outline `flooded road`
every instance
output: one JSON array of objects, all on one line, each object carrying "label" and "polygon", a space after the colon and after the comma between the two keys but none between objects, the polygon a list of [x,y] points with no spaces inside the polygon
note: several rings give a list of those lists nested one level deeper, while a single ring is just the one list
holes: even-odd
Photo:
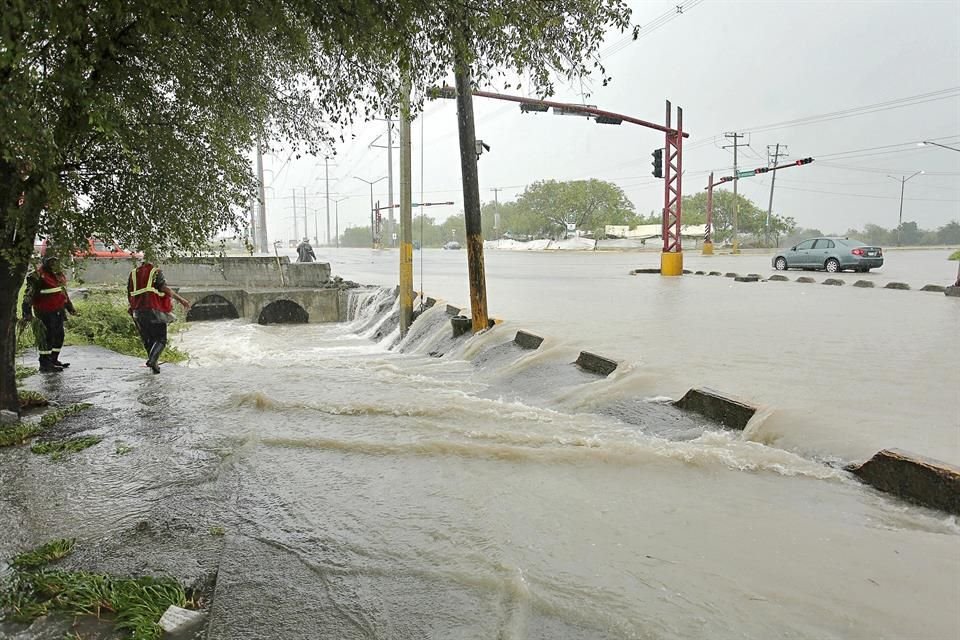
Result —
[{"label": "flooded road", "polygon": [[[558,277],[555,285],[541,279],[522,303],[515,298],[511,311],[566,310],[571,322],[558,317],[523,327],[553,336],[550,327],[569,327],[533,354],[506,347],[517,327],[507,323],[460,346],[449,344],[449,321],[441,305],[423,314],[406,344],[382,320],[384,293],[368,292],[347,326],[258,326],[238,322],[195,324],[180,339],[194,356],[189,367],[166,370],[159,383],[184,395],[214,380],[220,393],[203,428],[220,437],[242,440],[230,458],[238,479],[238,535],[230,538],[221,565],[210,638],[284,637],[391,638],[946,638],[955,633],[960,582],[960,530],[954,517],[904,504],[858,484],[846,474],[806,455],[810,450],[844,455],[824,434],[843,398],[815,404],[806,435],[793,434],[794,451],[763,444],[780,439],[711,429],[681,438],[594,411],[628,397],[655,398],[672,384],[689,386],[726,370],[724,389],[757,376],[758,394],[763,370],[776,379],[753,331],[776,323],[746,321],[740,344],[753,355],[725,362],[714,353],[707,371],[656,360],[675,335],[651,308],[673,309],[687,328],[755,308],[742,299],[724,308],[732,283],[718,279],[668,280],[625,276],[626,267],[611,260],[609,277],[589,276],[570,256],[549,265]],[[632,366],[606,380],[579,373],[567,365],[580,346],[608,353],[617,344]],[[630,344],[605,334],[588,309],[604,301],[615,310],[630,286],[647,302],[628,306],[642,317],[607,311],[617,327],[634,326]],[[692,286],[718,288],[713,310],[693,311],[705,301],[686,300]],[[862,428],[837,440],[873,450],[877,432]],[[753,285],[753,304],[779,314],[780,304],[760,302],[774,287]],[[908,295],[942,305],[952,300],[910,292],[865,291],[873,296]],[[803,334],[812,353],[818,349],[817,326]],[[533,279],[529,262],[514,274],[520,283]],[[580,341],[565,336],[592,325]],[[835,292],[822,287],[809,289],[811,297]],[[956,375],[944,368],[943,390]],[[889,430],[907,433],[894,419]],[[364,276],[340,266],[343,276]],[[943,406],[929,414],[947,416]]]},{"label": "flooded road", "polygon": [[[60,376],[30,378],[30,384],[53,396],[60,391],[94,404],[87,423],[105,442],[52,466],[17,447],[2,453],[0,515],[19,524],[3,551],[38,537],[78,536],[95,568],[116,573],[159,571],[199,582],[216,575],[207,640],[448,638],[486,640],[791,638],[801,639],[954,638],[960,621],[960,526],[955,516],[912,506],[859,484],[839,465],[893,445],[957,462],[958,304],[940,294],[789,283],[734,283],[722,277],[627,276],[658,257],[644,254],[490,254],[487,265],[492,314],[506,321],[480,336],[454,342],[443,304],[425,311],[402,342],[391,317],[396,303],[388,290],[364,289],[351,294],[351,322],[335,325],[259,325],[236,321],[194,323],[176,339],[192,356],[187,366],[166,365],[157,377],[132,358],[71,347],[74,366]],[[696,385],[710,385],[768,405],[764,417],[740,434],[679,414],[663,402]],[[463,252],[425,252],[424,284],[429,294],[466,304]],[[354,280],[392,285],[395,252],[341,251],[333,272]],[[609,379],[590,375],[569,365],[583,348],[623,361]],[[520,327],[546,337],[541,349],[524,352],[510,342]]]}]

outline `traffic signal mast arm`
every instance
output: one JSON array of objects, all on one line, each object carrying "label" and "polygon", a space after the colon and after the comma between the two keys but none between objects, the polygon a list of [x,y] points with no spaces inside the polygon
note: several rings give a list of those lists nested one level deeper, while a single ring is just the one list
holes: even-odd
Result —
[{"label": "traffic signal mast arm", "polygon": [[736,176],[729,176],[723,177],[713,185],[715,186],[719,184],[739,179],[792,167],[805,165],[813,162],[814,158],[808,157],[794,162],[780,165],[773,167],[762,167],[750,170],[738,171]]}]

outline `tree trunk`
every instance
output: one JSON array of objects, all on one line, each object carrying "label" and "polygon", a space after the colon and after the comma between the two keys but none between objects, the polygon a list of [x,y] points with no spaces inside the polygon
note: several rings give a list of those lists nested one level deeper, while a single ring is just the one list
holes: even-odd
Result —
[{"label": "tree trunk", "polygon": [[44,198],[38,191],[28,195],[25,202],[20,203],[21,189],[36,187],[32,180],[21,181],[15,167],[0,161],[0,410],[19,411],[15,372],[16,346],[17,301],[29,264],[39,220],[39,211]]}]

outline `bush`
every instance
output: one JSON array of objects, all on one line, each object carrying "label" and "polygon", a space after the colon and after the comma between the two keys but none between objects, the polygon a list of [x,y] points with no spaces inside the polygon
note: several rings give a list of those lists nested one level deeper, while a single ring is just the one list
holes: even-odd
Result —
[{"label": "bush", "polygon": [[948,259],[951,260],[960,260],[960,250],[956,250]]}]

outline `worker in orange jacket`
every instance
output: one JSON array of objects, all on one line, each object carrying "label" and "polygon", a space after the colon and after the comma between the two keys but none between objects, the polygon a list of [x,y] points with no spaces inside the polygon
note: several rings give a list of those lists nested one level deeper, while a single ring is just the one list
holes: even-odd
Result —
[{"label": "worker in orange jacket", "polygon": [[39,357],[40,371],[44,373],[61,372],[70,363],[62,362],[59,358],[64,341],[66,313],[77,315],[66,288],[66,277],[60,268],[59,261],[56,257],[47,255],[36,269],[27,276],[25,293],[22,305],[22,323],[28,322],[32,325]]}]

